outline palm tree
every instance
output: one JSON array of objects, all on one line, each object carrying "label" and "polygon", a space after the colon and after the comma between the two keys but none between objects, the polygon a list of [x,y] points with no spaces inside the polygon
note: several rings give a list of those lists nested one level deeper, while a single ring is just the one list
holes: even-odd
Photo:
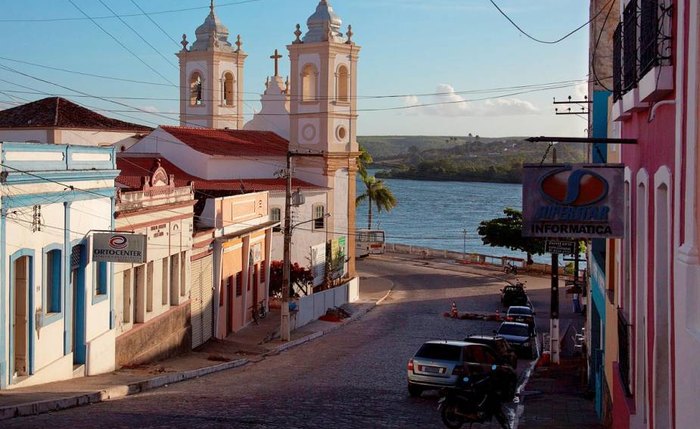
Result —
[{"label": "palm tree", "polygon": [[365,192],[356,198],[356,206],[366,200],[368,201],[368,229],[372,229],[372,213],[373,205],[376,206],[378,213],[384,210],[388,212],[396,206],[397,200],[390,190],[385,186],[383,180],[378,180],[373,176],[368,175],[365,171],[360,170],[360,174],[365,188]]}]

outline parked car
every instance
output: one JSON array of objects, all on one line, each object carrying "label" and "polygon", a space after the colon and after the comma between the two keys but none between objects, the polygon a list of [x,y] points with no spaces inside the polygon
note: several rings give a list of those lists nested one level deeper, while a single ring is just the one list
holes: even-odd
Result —
[{"label": "parked car", "polygon": [[504,307],[509,307],[515,305],[529,305],[529,300],[524,288],[521,286],[508,285],[501,289],[501,302]]},{"label": "parked car", "polygon": [[517,384],[517,376],[514,369],[510,365],[500,363],[496,353],[487,345],[463,341],[447,340],[435,340],[424,343],[409,361],[407,367],[408,391],[411,396],[419,396],[424,390],[439,389],[445,387],[455,386],[459,377],[467,375],[484,374],[492,371],[492,366],[496,364],[496,372],[500,381],[504,383],[506,391],[513,397]]},{"label": "parked car", "polygon": [[525,323],[533,327],[535,326],[535,311],[531,306],[527,305],[525,306],[510,306],[507,311],[506,316],[506,321]]},{"label": "parked car", "polygon": [[517,362],[518,358],[517,354],[510,345],[505,338],[493,335],[470,335],[463,340],[466,342],[470,342],[488,345],[496,354],[499,359],[500,363],[504,363],[510,365],[513,369],[517,369]]},{"label": "parked car", "polygon": [[530,358],[536,357],[537,355],[536,332],[534,328],[525,323],[513,322],[505,321],[507,322],[502,322],[497,331],[496,334],[506,339],[513,348],[518,352]]}]

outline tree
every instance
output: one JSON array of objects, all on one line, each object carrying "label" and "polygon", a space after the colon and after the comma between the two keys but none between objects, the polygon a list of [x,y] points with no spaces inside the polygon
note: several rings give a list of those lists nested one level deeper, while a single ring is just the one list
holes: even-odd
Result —
[{"label": "tree", "polygon": [[[313,284],[314,277],[310,269],[301,266],[297,263],[295,263],[290,266],[290,296],[299,295],[293,291],[295,286],[306,294],[308,294],[309,289]],[[281,296],[283,273],[283,261],[272,261],[270,265],[270,269],[269,290],[270,296]]]},{"label": "tree", "polygon": [[357,160],[358,170],[361,176],[363,177],[367,175],[367,170],[366,170],[369,165],[373,163],[373,158],[362,145],[359,145],[360,154]]},{"label": "tree", "polygon": [[545,253],[545,240],[526,237],[522,237],[522,212],[511,208],[506,208],[504,211],[505,217],[497,218],[481,222],[477,231],[481,237],[483,244],[495,247],[504,247],[514,250],[520,250],[527,253],[527,265],[533,264],[532,255],[535,254],[541,255]]},{"label": "tree", "polygon": [[367,174],[365,174],[360,176],[365,187],[365,192],[356,198],[356,206],[366,200],[368,203],[368,229],[372,228],[373,205],[375,206],[379,214],[383,210],[388,212],[396,206],[397,200],[391,191],[385,186],[383,181]]}]

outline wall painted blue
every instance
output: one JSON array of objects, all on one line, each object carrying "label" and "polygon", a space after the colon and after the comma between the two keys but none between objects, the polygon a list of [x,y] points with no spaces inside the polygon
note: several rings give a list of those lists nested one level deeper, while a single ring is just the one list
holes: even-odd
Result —
[{"label": "wall painted blue", "polygon": [[[73,364],[84,364],[86,356],[86,311],[85,307],[86,299],[86,281],[85,270],[87,262],[87,247],[82,239],[74,240],[71,244],[71,250],[77,246],[81,247],[80,259],[77,266],[68,266],[70,271],[76,270],[76,284],[71,285],[74,291],[74,304],[73,306],[74,312],[73,316],[74,320],[74,339],[75,339],[73,359]],[[72,280],[72,273],[70,277]]]},{"label": "wall painted blue", "polygon": [[[591,358],[592,384],[595,391],[595,406],[598,416],[602,418],[603,408],[604,364],[604,349],[601,344],[605,344],[605,333],[603,327],[606,321],[605,265],[606,253],[606,239],[593,239],[591,243],[590,253],[592,257],[590,262],[591,276],[591,282],[590,286],[592,307],[591,334]],[[591,138],[608,138],[608,102],[611,92],[603,90],[593,91]],[[607,143],[594,143],[592,149],[592,159],[594,163],[607,163]]]}]

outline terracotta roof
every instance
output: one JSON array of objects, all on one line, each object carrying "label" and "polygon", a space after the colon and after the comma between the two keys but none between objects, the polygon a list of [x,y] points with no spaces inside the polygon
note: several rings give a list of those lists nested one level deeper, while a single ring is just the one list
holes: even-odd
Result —
[{"label": "terracotta roof", "polygon": [[161,126],[162,129],[193,149],[199,152],[210,155],[233,156],[286,156],[289,146],[289,142],[275,133],[268,131],[236,130],[200,128],[165,126]]},{"label": "terracotta roof", "polygon": [[[175,186],[185,186],[194,181],[194,190],[220,197],[216,191],[223,191],[227,194],[235,193],[263,191],[285,191],[287,182],[282,178],[208,180],[188,174],[158,154],[134,154],[121,152],[117,154],[117,167],[121,172],[115,181],[126,188],[134,190],[141,189],[143,182],[143,176],[149,176],[153,174],[160,159],[160,166],[164,168],[167,173],[175,176]],[[297,179],[292,179],[292,189],[325,189],[325,188]]]},{"label": "terracotta roof", "polygon": [[50,97],[0,111],[0,128],[44,128],[51,127],[79,129],[126,130],[130,131],[151,132],[152,128],[137,124],[121,121],[104,116],[61,97]]}]

